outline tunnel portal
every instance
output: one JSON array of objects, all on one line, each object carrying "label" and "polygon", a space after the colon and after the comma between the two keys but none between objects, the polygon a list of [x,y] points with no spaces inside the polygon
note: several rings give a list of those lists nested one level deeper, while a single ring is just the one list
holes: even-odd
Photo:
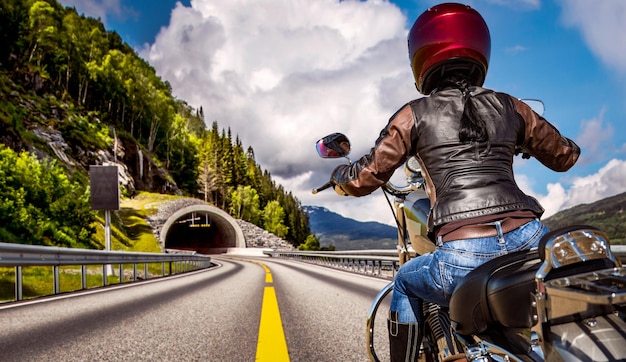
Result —
[{"label": "tunnel portal", "polygon": [[207,205],[194,205],[180,209],[169,218],[163,226],[161,233],[162,243],[166,249],[193,251],[204,254],[214,254],[226,252],[228,248],[245,248],[246,244],[242,230],[232,217],[219,208]]}]

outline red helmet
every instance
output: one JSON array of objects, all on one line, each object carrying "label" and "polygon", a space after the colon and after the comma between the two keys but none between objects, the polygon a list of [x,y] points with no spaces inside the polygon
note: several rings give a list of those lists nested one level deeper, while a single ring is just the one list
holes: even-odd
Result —
[{"label": "red helmet", "polygon": [[430,8],[418,17],[411,29],[408,36],[408,44],[410,60],[418,91],[423,94],[429,94],[435,88],[443,73],[452,70],[461,70],[467,73],[473,85],[482,86],[487,72],[491,46],[489,30],[483,18],[477,11],[466,5],[454,3],[444,3]]}]

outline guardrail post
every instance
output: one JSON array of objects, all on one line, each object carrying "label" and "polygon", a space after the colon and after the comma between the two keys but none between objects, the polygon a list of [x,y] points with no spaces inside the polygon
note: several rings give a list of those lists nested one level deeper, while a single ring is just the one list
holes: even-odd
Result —
[{"label": "guardrail post", "polygon": [[81,265],[81,286],[83,290],[87,288],[86,275],[86,265],[82,264],[84,265]]},{"label": "guardrail post", "polygon": [[133,263],[133,281],[136,281],[137,279],[137,267],[136,263]]},{"label": "guardrail post", "polygon": [[55,295],[60,293],[60,283],[59,270],[59,266],[57,265],[53,265],[53,294],[55,294]]},{"label": "guardrail post", "polygon": [[148,263],[144,263],[144,279],[148,280],[149,279],[148,270]]},{"label": "guardrail post", "polygon": [[22,266],[16,266],[15,269],[15,297],[17,301],[21,301],[23,298],[22,270]]},{"label": "guardrail post", "polygon": [[103,286],[107,286],[108,284],[108,278],[107,274],[108,269],[106,264],[103,264],[102,267],[102,280]]}]

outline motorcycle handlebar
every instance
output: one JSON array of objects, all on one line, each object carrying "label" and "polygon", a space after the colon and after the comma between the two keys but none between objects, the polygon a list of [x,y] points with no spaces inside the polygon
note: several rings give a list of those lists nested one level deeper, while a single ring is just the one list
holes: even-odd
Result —
[{"label": "motorcycle handlebar", "polygon": [[325,190],[333,186],[333,182],[332,181],[328,181],[327,183],[322,186],[318,188],[316,188],[312,190],[312,194],[317,194],[317,193]]},{"label": "motorcycle handlebar", "polygon": [[[421,187],[421,185],[416,186],[416,185],[409,184],[405,186],[401,187],[396,186],[390,182],[388,182],[382,187],[391,194],[395,196],[402,196],[407,195]],[[333,182],[329,181],[318,188],[312,189],[312,194],[316,194],[329,188],[333,186]]]}]

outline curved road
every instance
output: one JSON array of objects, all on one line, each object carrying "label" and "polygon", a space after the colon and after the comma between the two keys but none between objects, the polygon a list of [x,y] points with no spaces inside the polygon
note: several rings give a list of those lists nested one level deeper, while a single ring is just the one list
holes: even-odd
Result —
[{"label": "curved road", "polygon": [[[219,256],[213,259],[219,266],[211,269],[178,276],[7,305],[0,305],[0,360],[5,361],[251,361],[366,361],[365,320],[373,298],[389,281],[303,263],[270,258],[234,257]],[[378,316],[376,341],[379,355],[386,357],[388,352],[384,336],[387,305],[383,305]],[[271,299],[278,307],[279,313],[271,313]],[[259,352],[263,348],[270,352],[270,357]]]}]

